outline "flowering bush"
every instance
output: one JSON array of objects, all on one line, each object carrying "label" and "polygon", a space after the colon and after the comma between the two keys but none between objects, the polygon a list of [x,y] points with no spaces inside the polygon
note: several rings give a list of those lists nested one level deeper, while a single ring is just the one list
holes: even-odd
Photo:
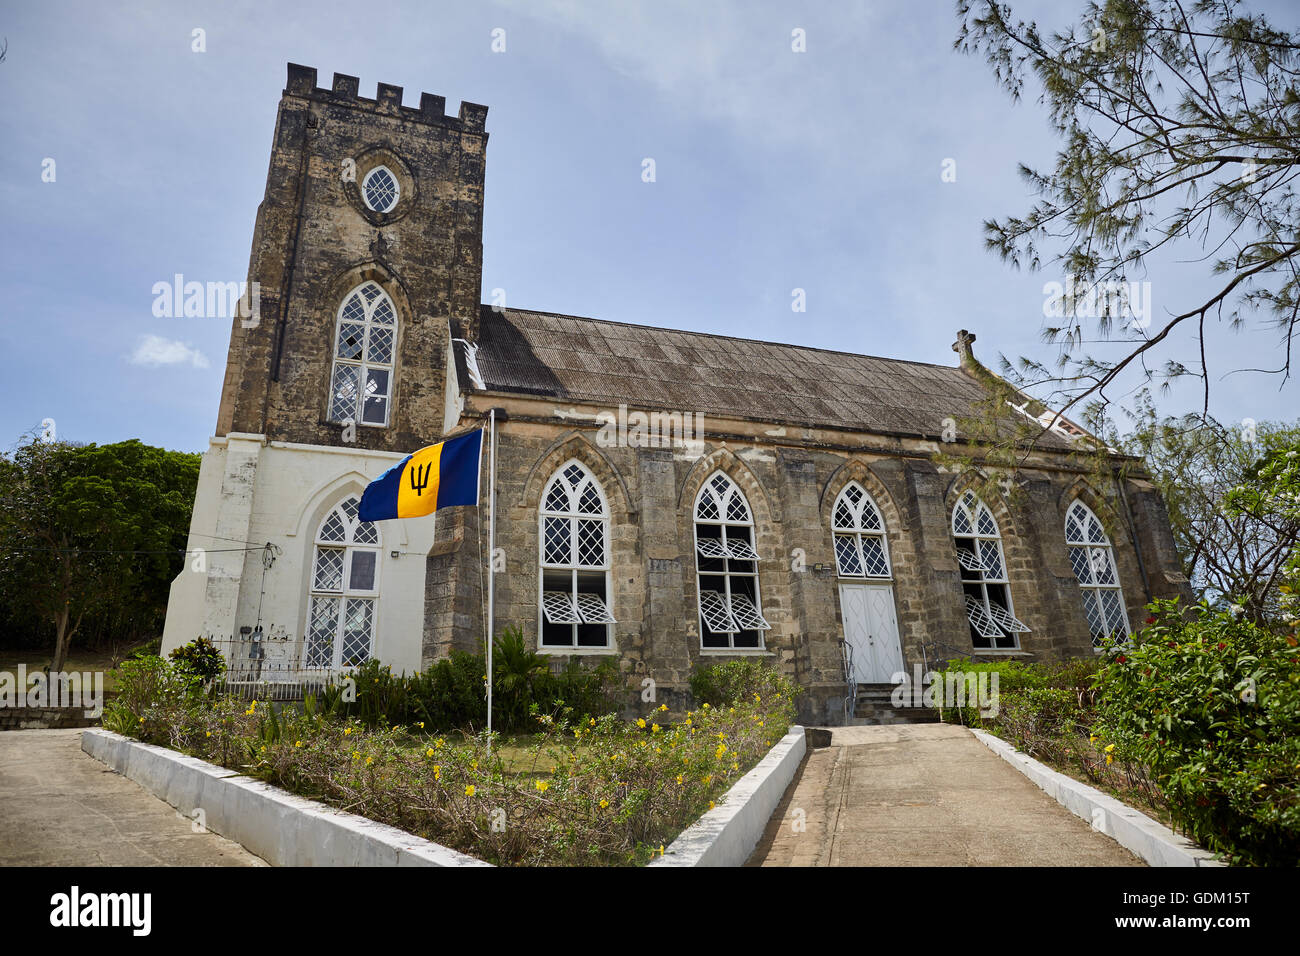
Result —
[{"label": "flowering bush", "polygon": [[508,767],[484,734],[458,741],[426,732],[422,725],[368,727],[359,719],[334,716],[310,697],[299,710],[221,698],[199,707],[145,703],[150,716],[134,731],[129,720],[116,729],[154,743],[162,743],[501,865],[637,864],[646,862],[707,809],[787,732],[794,719],[793,686],[766,672],[757,676],[768,694],[744,686],[746,695],[719,707],[707,703],[670,726],[664,704],[629,722],[613,715],[580,719],[544,714],[534,717],[538,731],[531,746],[534,764],[549,771],[521,773]]},{"label": "flowering bush", "polygon": [[1155,601],[1152,616],[1131,645],[1116,649],[1098,676],[1098,718],[1094,728],[1110,756],[1138,761],[1150,768],[1168,799],[1174,818],[1203,844],[1240,863],[1296,865],[1300,860],[1300,650],[1296,636],[1269,632],[1231,609],[1215,610],[1202,603],[1185,615],[1177,601]]}]

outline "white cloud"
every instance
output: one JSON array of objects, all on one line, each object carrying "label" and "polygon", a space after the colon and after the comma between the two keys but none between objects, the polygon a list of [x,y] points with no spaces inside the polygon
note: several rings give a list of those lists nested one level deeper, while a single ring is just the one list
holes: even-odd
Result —
[{"label": "white cloud", "polygon": [[209,368],[209,360],[198,350],[182,342],[154,335],[143,335],[128,360],[131,364],[152,367],[190,364],[195,368]]}]

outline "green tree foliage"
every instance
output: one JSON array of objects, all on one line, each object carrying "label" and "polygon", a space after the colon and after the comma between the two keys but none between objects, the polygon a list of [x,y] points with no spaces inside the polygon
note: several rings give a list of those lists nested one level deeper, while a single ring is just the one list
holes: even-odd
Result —
[{"label": "green tree foliage", "polygon": [[1300,514],[1261,500],[1258,507],[1229,508],[1228,496],[1232,490],[1251,482],[1258,492],[1258,463],[1278,449],[1285,451],[1300,442],[1300,423],[1259,422],[1231,428],[1203,415],[1160,417],[1148,397],[1141,397],[1133,417],[1136,428],[1128,435],[1111,434],[1111,443],[1142,459],[1166,503],[1177,547],[1196,595],[1218,606],[1239,602],[1249,619],[1261,625],[1277,619],[1286,563],[1300,539]]},{"label": "green tree foliage", "polygon": [[[1176,304],[1169,314],[1140,327],[1127,319],[1122,298],[1107,295],[1097,311],[1063,308],[1063,320],[1049,319],[1043,337],[1060,349],[1054,368],[1028,357],[1002,367],[1019,384],[1055,389],[1047,399],[1068,408],[1088,399],[1092,418],[1109,401],[1105,388],[1127,368],[1149,380],[1192,375],[1204,381],[1206,412],[1211,374],[1203,339],[1209,322],[1240,329],[1253,309],[1264,313],[1281,340],[1279,372],[1289,372],[1300,301],[1300,207],[1293,183],[1300,160],[1300,32],[1280,32],[1233,0],[1108,0],[1085,3],[1076,24],[1056,33],[1014,19],[1010,6],[991,0],[959,0],[957,49],[985,57],[999,83],[1017,100],[1029,86],[1037,88],[1061,143],[1052,171],[1020,167],[1025,181],[1042,198],[1025,214],[985,223],[987,245],[1008,262],[1031,269],[1059,266],[1062,286],[1094,290],[1141,279],[1156,258],[1209,259],[1221,279],[1203,298],[1175,289],[1163,298]],[[1167,356],[1190,350],[1199,356],[1193,368]]]},{"label": "green tree foliage", "polygon": [[160,632],[171,580],[183,564],[189,520],[196,488],[200,456],[152,447],[135,440],[102,446],[30,440],[0,458],[0,619],[17,624],[17,632],[53,644],[52,669],[63,670],[71,641],[90,627],[101,640],[129,641]]},{"label": "green tree foliage", "polygon": [[1150,768],[1179,823],[1208,848],[1225,853],[1233,861],[1261,865],[1296,865],[1300,860],[1300,653],[1295,635],[1275,633],[1259,627],[1231,609],[1213,610],[1203,604],[1186,613],[1176,600],[1153,603],[1153,618],[1129,645],[1114,652],[1097,676],[1097,735],[1116,759],[1132,759]]}]

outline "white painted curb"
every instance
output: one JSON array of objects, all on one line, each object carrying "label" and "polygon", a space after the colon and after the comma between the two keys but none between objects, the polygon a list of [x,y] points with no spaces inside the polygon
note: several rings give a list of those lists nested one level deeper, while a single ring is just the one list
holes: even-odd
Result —
[{"label": "white painted curb", "polygon": [[729,789],[715,808],[706,812],[670,844],[661,857],[651,862],[648,866],[742,866],[754,851],[772,815],[794,777],[806,751],[805,728],[796,725],[769,751],[757,765]]},{"label": "white painted curb", "polygon": [[1171,867],[1221,867],[1226,865],[1209,852],[1139,811],[1096,789],[1048,767],[1018,750],[1004,740],[971,727],[971,732],[987,747],[1018,770],[1067,809],[1090,823],[1093,828],[1115,840],[1152,866]]},{"label": "white painted curb", "polygon": [[161,747],[145,744],[100,728],[83,731],[81,749],[153,793],[189,817],[201,808],[206,828],[241,845],[274,866],[486,866],[490,864],[387,825],[323,805],[213,764]]}]

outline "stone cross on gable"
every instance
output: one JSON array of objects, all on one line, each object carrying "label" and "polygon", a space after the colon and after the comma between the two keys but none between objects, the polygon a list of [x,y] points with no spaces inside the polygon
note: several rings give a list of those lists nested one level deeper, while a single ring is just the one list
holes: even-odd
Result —
[{"label": "stone cross on gable", "polygon": [[957,340],[952,345],[953,351],[957,352],[960,360],[960,364],[964,365],[975,360],[972,349],[972,345],[976,340],[976,335],[964,329],[958,331],[957,336]]}]

